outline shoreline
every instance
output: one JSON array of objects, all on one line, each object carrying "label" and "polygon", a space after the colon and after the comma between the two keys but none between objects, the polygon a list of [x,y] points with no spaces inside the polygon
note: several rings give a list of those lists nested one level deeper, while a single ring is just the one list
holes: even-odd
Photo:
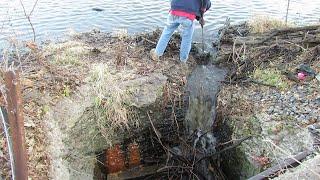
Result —
[{"label": "shoreline", "polygon": [[[71,142],[73,138],[84,138],[79,123],[91,128],[92,124],[82,121],[84,111],[91,108],[93,113],[97,104],[108,105],[103,97],[113,97],[115,103],[121,107],[123,103],[132,105],[137,108],[162,103],[164,95],[180,102],[184,93],[185,78],[196,64],[194,55],[190,58],[188,72],[181,72],[177,56],[179,49],[179,36],[174,36],[166,54],[159,63],[150,61],[148,53],[153,46],[160,32],[143,33],[132,37],[120,32],[114,37],[109,34],[98,31],[91,32],[81,33],[67,41],[62,43],[54,43],[40,48],[30,46],[30,52],[23,56],[28,60],[21,63],[23,71],[21,80],[24,90],[25,113],[27,144],[30,155],[29,164],[30,176],[34,178],[46,178],[50,177],[54,179],[64,175],[53,171],[50,176],[49,169],[61,165],[70,178],[77,173],[68,171],[68,165],[82,169],[75,164],[80,162],[69,152],[69,146],[81,151],[93,145],[78,147],[77,142]],[[298,82],[291,81],[277,71],[275,66],[271,63],[262,68],[260,72],[252,71],[249,77],[260,78],[263,83],[269,83],[270,76],[276,79],[275,88],[251,84],[232,83],[222,87],[220,92],[218,110],[221,117],[233,119],[229,121],[234,123],[242,129],[235,129],[232,138],[238,138],[244,135],[253,135],[259,132],[271,140],[278,141],[279,145],[291,145],[290,142],[296,140],[296,133],[301,133],[301,139],[306,139],[306,143],[294,145],[292,153],[293,153],[312,144],[309,133],[303,124],[320,123],[320,117],[310,118],[310,122],[303,122],[306,117],[285,118],[281,115],[289,117],[290,113],[305,114],[302,110],[309,113],[319,107],[317,100],[320,95],[318,88],[320,82],[315,79]],[[251,165],[258,162],[260,171],[268,167],[278,158],[283,158],[288,156],[274,152],[277,156],[270,154],[253,154],[248,148],[255,147],[257,152],[265,148],[263,144],[253,146],[260,140],[256,138],[249,146],[243,145],[246,161]],[[298,57],[305,52],[300,52],[293,57],[291,70],[296,68],[300,62]],[[134,123],[122,118],[123,112],[115,111],[110,112],[121,117],[118,121]],[[278,51],[274,51],[274,58],[269,60],[275,62],[280,57]],[[235,66],[232,61],[230,66],[226,60],[220,62],[231,69]],[[320,61],[314,60],[312,67],[318,74],[320,69],[314,69]],[[48,131],[54,140],[58,134],[57,142],[46,138]],[[101,137],[113,139],[114,134],[106,134]],[[277,81],[285,82],[287,86],[277,85]],[[102,142],[105,149],[110,146],[106,141]],[[264,69],[273,72],[276,77],[267,73]],[[127,98],[128,93],[139,98]],[[54,124],[50,129],[46,120]],[[113,94],[115,89],[124,94]],[[77,133],[70,130],[74,128],[80,129]],[[114,89],[106,88],[102,84],[106,84]],[[65,156],[75,158],[67,161]],[[297,110],[290,111],[294,104]],[[314,97],[310,96],[310,90],[314,92]],[[308,100],[308,104],[304,104],[301,100]],[[296,126],[296,119],[302,123]],[[150,82],[157,86],[147,86]],[[65,137],[65,133],[70,133],[70,137]],[[77,107],[76,111],[69,107]],[[126,81],[130,84],[120,84]],[[126,97],[126,102],[120,97]],[[101,92],[94,91],[101,88]],[[103,127],[111,131],[110,127]],[[267,157],[267,161],[260,161]],[[37,163],[39,167],[32,167]],[[285,138],[285,143],[280,143]],[[51,145],[51,150],[46,149]],[[65,114],[64,110],[71,114]],[[119,129],[119,123],[115,126]],[[101,150],[101,146],[95,150]],[[109,77],[113,81],[108,81]],[[58,143],[59,148],[55,147]]]}]

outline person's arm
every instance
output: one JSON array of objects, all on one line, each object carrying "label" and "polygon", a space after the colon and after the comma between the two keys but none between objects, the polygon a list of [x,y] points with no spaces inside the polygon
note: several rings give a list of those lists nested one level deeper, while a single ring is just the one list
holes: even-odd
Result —
[{"label": "person's arm", "polygon": [[211,1],[210,0],[206,0],[206,11],[210,9],[211,5]]}]

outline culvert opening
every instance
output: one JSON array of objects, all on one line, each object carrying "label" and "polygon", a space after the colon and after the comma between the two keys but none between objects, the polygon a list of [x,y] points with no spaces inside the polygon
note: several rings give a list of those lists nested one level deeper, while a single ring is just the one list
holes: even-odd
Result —
[{"label": "culvert opening", "polygon": [[[189,77],[186,89],[187,98],[185,100],[169,104],[162,108],[164,116],[160,123],[149,116],[150,111],[146,112],[145,116],[148,117],[149,126],[126,139],[121,143],[107,149],[99,153],[98,160],[99,174],[94,175],[102,179],[207,179],[237,179],[237,173],[232,173],[230,166],[237,166],[228,159],[233,153],[232,148],[236,147],[238,142],[231,142],[232,129],[228,125],[222,115],[217,113],[216,107],[217,103],[217,95],[219,91],[219,86],[224,77],[226,72],[212,65],[198,65],[193,71]],[[207,56],[203,56],[203,60],[208,60]]]},{"label": "culvert opening", "polygon": [[[237,165],[237,160],[239,153],[237,149],[231,146],[238,146],[237,142],[232,143],[232,128],[226,123],[225,119],[218,114],[216,123],[213,128],[213,134],[217,141],[214,153],[204,155],[205,152],[190,147],[190,139],[176,139],[176,141],[170,145],[167,144],[163,145],[171,149],[169,150],[164,148],[160,143],[157,136],[153,130],[152,130],[140,135],[148,138],[149,140],[140,141],[129,139],[125,140],[122,144],[118,144],[97,154],[97,161],[94,175],[98,180],[113,179],[166,179],[170,178],[175,179],[188,179],[192,178],[207,179],[239,179],[240,176],[239,171],[234,171]],[[174,138],[172,135],[166,138]],[[203,170],[203,168],[207,169],[208,171]],[[224,149],[229,149],[225,151]]]}]

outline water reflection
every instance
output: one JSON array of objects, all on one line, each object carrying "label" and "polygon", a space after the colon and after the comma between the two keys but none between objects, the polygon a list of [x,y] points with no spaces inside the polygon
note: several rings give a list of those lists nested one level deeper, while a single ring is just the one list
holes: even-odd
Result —
[{"label": "water reflection", "polygon": [[[58,37],[62,37],[69,29],[73,29],[77,31],[87,31],[93,28],[98,28],[104,31],[112,31],[118,28],[123,28],[127,29],[129,33],[133,33],[152,30],[159,26],[163,27],[169,8],[170,0],[122,0],[118,1],[110,0],[66,0],[62,1],[40,0],[32,17],[32,21],[36,31],[38,39],[44,39]],[[241,0],[214,0],[212,8],[206,15],[207,24],[205,30],[207,34],[212,32],[223,24],[225,17],[230,16],[232,22],[244,21],[250,17],[259,14],[265,14],[284,19],[286,11],[287,0]],[[24,18],[22,10],[18,0],[0,0],[0,40],[11,35],[27,39],[32,37],[32,32],[27,20]],[[320,1],[302,0],[291,0],[289,20],[293,21],[299,24],[304,23],[319,22],[320,10]],[[28,13],[32,8],[33,0],[23,0]],[[92,8],[98,8],[105,10],[101,12],[92,11]],[[199,31],[196,31],[195,38],[199,38]],[[199,30],[199,25],[196,30]]]}]

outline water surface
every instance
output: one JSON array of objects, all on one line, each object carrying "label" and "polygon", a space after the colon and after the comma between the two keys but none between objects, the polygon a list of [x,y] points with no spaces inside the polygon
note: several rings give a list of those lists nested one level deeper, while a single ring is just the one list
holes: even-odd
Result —
[{"label": "water surface", "polygon": [[[39,0],[34,12],[31,17],[37,36],[38,40],[61,38],[70,30],[79,31],[88,31],[94,28],[100,29],[103,31],[113,31],[116,29],[125,29],[130,33],[134,33],[153,30],[157,27],[163,27],[169,10],[170,0],[67,0],[59,1],[45,0]],[[207,35],[207,39],[213,37],[209,35],[222,25],[226,17],[230,17],[232,22],[244,21],[253,16],[261,14],[268,15],[284,19],[286,14],[287,0],[214,0],[211,10],[206,15],[206,22],[205,31]],[[23,13],[19,0],[0,0],[0,42],[10,36],[14,36],[23,39],[32,39],[32,32],[30,26]],[[291,0],[289,12],[289,20],[299,24],[319,22],[320,12],[320,1],[302,0]],[[29,13],[35,0],[22,0],[26,8],[27,13]],[[197,27],[194,39],[199,38],[200,30],[199,24]],[[91,8],[100,8],[104,10],[100,12],[94,11]]]}]

